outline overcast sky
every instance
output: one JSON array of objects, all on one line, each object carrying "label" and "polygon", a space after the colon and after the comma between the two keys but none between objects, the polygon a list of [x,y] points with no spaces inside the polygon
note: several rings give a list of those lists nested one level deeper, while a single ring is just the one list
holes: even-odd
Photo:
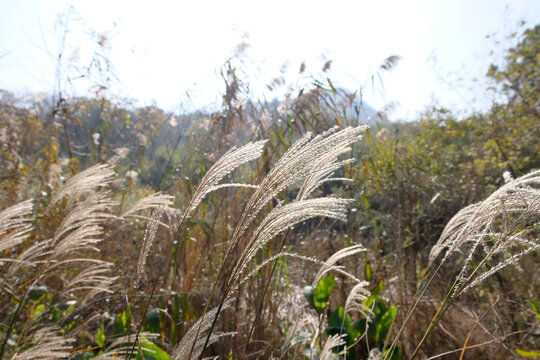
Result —
[{"label": "overcast sky", "polygon": [[[511,40],[497,44],[485,35],[496,34],[495,39],[504,40],[505,36],[518,29],[518,22],[524,20],[529,28],[540,22],[540,1],[473,0],[433,1],[264,1],[76,1],[0,0],[0,88],[18,92],[52,91],[54,85],[56,62],[64,27],[58,24],[58,14],[68,14],[69,6],[73,7],[65,36],[64,63],[73,65],[71,76],[87,66],[94,52],[99,34],[107,34],[107,47],[98,51],[112,62],[118,81],[109,83],[111,93],[136,99],[142,104],[156,103],[167,110],[179,109],[179,104],[188,102],[187,94],[192,105],[200,106],[218,102],[223,87],[218,70],[234,52],[235,46],[243,40],[250,45],[245,54],[243,70],[255,95],[262,96],[264,85],[278,75],[286,62],[288,66],[284,74],[287,81],[297,86],[300,63],[305,62],[307,75],[320,73],[320,69],[326,60],[333,60],[331,71],[327,75],[338,85],[353,90],[364,88],[366,101],[378,108],[391,101],[399,103],[393,118],[413,118],[415,113],[434,101],[455,109],[485,109],[492,102],[482,81],[490,62],[501,60],[502,49],[513,44]],[[390,55],[398,55],[403,58],[393,71],[371,80],[381,62]],[[71,95],[83,95],[90,85],[78,80],[76,87],[68,91]]]}]

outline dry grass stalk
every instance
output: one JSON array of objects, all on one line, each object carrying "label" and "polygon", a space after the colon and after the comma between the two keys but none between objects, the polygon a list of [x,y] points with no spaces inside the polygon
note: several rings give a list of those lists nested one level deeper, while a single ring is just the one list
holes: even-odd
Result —
[{"label": "dry grass stalk", "polygon": [[160,220],[162,216],[165,209],[165,204],[163,204],[158,206],[147,225],[141,248],[137,268],[137,277],[136,281],[135,286],[137,286],[139,282],[144,271],[144,267],[152,244],[160,224]]}]

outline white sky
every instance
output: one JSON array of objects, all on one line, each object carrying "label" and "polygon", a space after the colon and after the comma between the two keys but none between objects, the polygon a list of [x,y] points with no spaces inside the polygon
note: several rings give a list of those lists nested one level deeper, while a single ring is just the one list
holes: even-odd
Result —
[{"label": "white sky", "polygon": [[[500,61],[501,48],[511,46],[511,41],[497,45],[485,35],[496,33],[499,40],[517,29],[518,20],[526,20],[528,28],[540,22],[540,1],[485,0],[409,1],[280,1],[118,1],[76,1],[0,0],[0,88],[20,93],[24,91],[51,91],[54,85],[55,63],[62,31],[55,24],[59,15],[72,4],[82,21],[71,21],[66,38],[65,57],[71,57],[77,48],[79,66],[86,66],[96,46],[88,29],[110,34],[110,48],[106,54],[114,66],[119,80],[111,89],[111,93],[136,99],[143,105],[154,101],[166,110],[179,109],[179,104],[187,102],[186,91],[196,107],[217,102],[224,88],[218,71],[247,32],[249,45],[243,71],[249,78],[256,95],[260,96],[265,84],[278,75],[283,64],[288,61],[287,81],[297,84],[299,65],[305,60],[307,74],[317,74],[326,58],[334,61],[329,76],[337,85],[353,90],[365,87],[365,101],[379,108],[391,100],[400,103],[393,118],[411,118],[434,100],[453,109],[486,109],[492,100],[485,91],[485,83],[472,81],[476,78],[482,80],[490,62]],[[391,55],[400,55],[403,59],[392,72],[383,74],[384,92],[378,79],[372,86],[371,78],[381,61]],[[83,95],[90,85],[79,82],[70,95]],[[489,55],[490,50],[496,50],[495,58]]]}]

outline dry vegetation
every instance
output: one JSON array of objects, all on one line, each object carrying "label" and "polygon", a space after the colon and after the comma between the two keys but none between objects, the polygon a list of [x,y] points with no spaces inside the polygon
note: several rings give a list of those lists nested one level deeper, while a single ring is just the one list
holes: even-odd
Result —
[{"label": "dry vegetation", "polygon": [[[403,124],[387,122],[384,111],[373,115],[368,127],[361,95],[336,88],[328,77],[331,62],[325,63],[309,88],[291,89],[284,102],[253,102],[231,59],[223,69],[226,90],[221,111],[211,113],[167,114],[157,107],[133,108],[100,96],[93,98],[68,98],[60,90],[50,99],[26,103],[4,91],[0,99],[0,209],[0,359],[110,358],[181,359],[215,358],[352,359],[449,358],[501,359],[539,356],[538,261],[540,214],[540,51],[540,26],[525,31],[507,55],[505,66],[490,68],[488,75],[504,99],[488,112],[458,119],[448,109],[427,109],[418,121]],[[398,64],[399,57],[391,56],[378,69],[385,72]],[[278,78],[269,87],[286,86]]]}]

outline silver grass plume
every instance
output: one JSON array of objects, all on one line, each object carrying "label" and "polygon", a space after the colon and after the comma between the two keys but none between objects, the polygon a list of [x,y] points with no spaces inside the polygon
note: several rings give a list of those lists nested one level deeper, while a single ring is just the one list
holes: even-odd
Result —
[{"label": "silver grass plume", "polygon": [[[325,174],[313,175],[313,172],[321,171],[319,159],[336,157],[348,150],[350,145],[360,139],[368,126],[360,126],[352,127],[337,131],[337,126],[324,133],[313,138],[309,132],[293,144],[274,166],[260,184],[251,197],[242,213],[238,223],[235,228],[227,249],[227,253],[231,252],[233,248],[237,246],[249,225],[257,216],[265,205],[288,186],[300,181],[311,175],[313,178],[302,192],[307,195],[312,191],[313,185],[324,178]],[[332,165],[327,168],[333,169]]]},{"label": "silver grass plume", "polygon": [[347,247],[338,251],[329,257],[325,262],[316,275],[313,281],[313,286],[315,286],[327,273],[331,272],[337,262],[342,259],[349,256],[355,255],[366,250],[362,245],[352,245],[354,246]]},{"label": "silver grass plume", "polygon": [[297,195],[297,199],[300,200],[306,199],[318,188],[326,182],[335,181],[352,181],[351,179],[345,178],[332,178],[333,173],[344,165],[348,164],[354,161],[354,158],[349,158],[344,160],[338,161],[339,156],[350,151],[350,147],[338,147],[333,150],[323,154],[316,159],[311,172],[306,177]]},{"label": "silver grass plume", "polygon": [[259,249],[280,233],[292,227],[301,222],[317,217],[327,217],[343,221],[346,221],[347,211],[347,206],[353,201],[350,199],[343,199],[327,197],[296,201],[286,205],[274,208],[264,219],[251,237],[237,262],[229,281],[229,287],[234,288],[238,283],[242,274],[256,254]]},{"label": "silver grass plume", "polygon": [[101,225],[104,221],[118,218],[110,213],[111,208],[117,204],[116,202],[111,200],[109,192],[105,191],[101,191],[89,195],[83,200],[74,201],[71,211],[65,217],[58,227],[54,235],[52,243],[54,258],[56,259],[60,257],[76,251],[87,249],[95,251],[100,251],[94,246],[101,241],[103,233]]},{"label": "silver grass plume", "polygon": [[[195,323],[192,326],[186,333],[178,345],[174,349],[170,359],[175,360],[187,360],[191,352],[191,357],[192,358],[196,359],[200,358],[207,335],[212,325],[213,320],[217,314],[218,308],[214,308],[209,311]],[[212,334],[208,343],[211,344],[217,341],[221,336]],[[226,302],[223,307],[223,309],[228,308],[230,302]],[[191,350],[193,346],[193,353]]]},{"label": "silver grass plume", "polygon": [[76,202],[74,207],[71,210],[64,218],[58,227],[54,235],[53,244],[59,241],[60,238],[70,231],[85,226],[97,226],[102,222],[109,219],[116,219],[116,217],[109,212],[113,206],[117,204],[116,202],[111,200],[109,192],[100,192],[89,195],[86,199]]},{"label": "silver grass plume", "polygon": [[165,205],[160,205],[154,212],[152,216],[147,225],[141,248],[137,268],[137,278],[135,284],[137,286],[144,271],[144,265],[145,267],[147,257],[156,234],[159,227],[160,221],[161,218],[165,209]]},{"label": "silver grass plume", "polygon": [[304,331],[308,333],[314,333],[318,331],[318,319],[308,312],[304,312],[302,316],[292,324],[288,331],[285,339],[282,346],[280,354],[280,359],[283,359],[289,350],[294,346],[298,344],[306,341],[311,340],[311,337],[295,337],[300,331]]},{"label": "silver grass plume", "polygon": [[67,295],[72,292],[84,290],[100,290],[103,292],[112,292],[110,289],[117,277],[111,277],[104,274],[110,274],[112,263],[106,262],[100,262],[84,269],[64,286],[65,288],[64,294]]},{"label": "silver grass plume", "polygon": [[69,202],[72,202],[84,195],[90,194],[97,190],[98,188],[107,186],[114,180],[115,173],[110,165],[104,164],[98,164],[80,172],[79,174],[75,175],[66,182],[60,191],[55,194],[50,203],[50,207],[53,205],[65,196],[69,197]]},{"label": "silver grass plume", "polygon": [[123,218],[130,216],[139,218],[149,219],[136,214],[140,212],[149,209],[156,209],[162,206],[169,207],[173,204],[174,196],[169,195],[159,192],[146,196],[138,200],[125,211],[121,216]]},{"label": "silver grass plume", "polygon": [[239,166],[247,162],[258,158],[261,154],[266,140],[249,143],[239,148],[234,146],[230,149],[222,156],[216,162],[206,173],[194,194],[185,214],[188,216],[197,208],[207,194],[217,189],[229,186],[245,186],[242,184],[218,184],[223,178]]},{"label": "silver grass plume", "polygon": [[0,253],[21,243],[28,235],[32,229],[32,225],[30,224],[31,218],[29,217],[32,213],[33,205],[31,200],[27,200],[0,211]]},{"label": "silver grass plume", "polygon": [[327,264],[323,261],[318,259],[294,253],[285,252],[281,252],[267,259],[248,273],[237,286],[243,284],[250,278],[254,276],[263,268],[275,260],[281,257],[288,257],[294,259],[300,260],[320,265],[332,271],[340,274],[350,279],[358,284],[363,282],[347,271],[343,270],[343,267],[340,267]]},{"label": "silver grass plume", "polygon": [[[437,242],[432,248],[429,255],[429,265],[431,266],[441,252],[451,247],[457,250],[458,246],[454,245],[458,243],[461,232],[468,224],[470,220],[476,213],[481,203],[476,203],[465,207],[458,212],[446,225]],[[462,241],[473,240],[471,239],[463,238]]]},{"label": "silver grass plume", "polygon": [[16,360],[52,359],[58,359],[67,358],[71,356],[70,352],[72,348],[70,344],[75,340],[56,335],[58,333],[58,329],[50,328],[44,328],[35,332],[31,341],[33,346],[16,353],[11,359]]},{"label": "silver grass plume", "polygon": [[[18,270],[25,266],[33,267],[41,263],[45,262],[45,260],[41,260],[46,256],[49,255],[53,252],[50,250],[51,238],[34,244],[25,249],[16,259],[8,260],[13,262],[8,271],[7,277],[13,276]],[[6,261],[8,259],[2,259],[2,261]]]},{"label": "silver grass plume", "polygon": [[367,313],[371,311],[365,307],[362,303],[370,294],[369,290],[367,290],[367,286],[369,286],[369,282],[363,281],[354,286],[351,290],[346,300],[344,311],[345,314],[352,311],[356,311],[362,314],[367,317]]},{"label": "silver grass plume", "polygon": [[321,351],[319,359],[321,360],[325,360],[338,359],[340,355],[345,353],[347,350],[343,350],[336,354],[332,351],[336,347],[345,345],[344,337],[348,334],[336,334],[329,337],[328,338],[322,350]]},{"label": "silver grass plume", "polygon": [[56,259],[62,256],[81,250],[89,249],[98,252],[99,251],[94,245],[102,241],[102,229],[100,226],[92,224],[82,224],[76,228],[54,245],[53,256]]},{"label": "silver grass plume", "polygon": [[[456,291],[466,291],[497,271],[508,265],[519,266],[518,260],[527,254],[540,248],[539,236],[540,216],[540,169],[516,179],[512,179],[509,174],[505,174],[506,184],[493,193],[483,201],[466,208],[458,213],[450,222],[430,255],[430,261],[434,261],[441,249],[449,248],[442,261],[444,262],[451,254],[457,251],[465,243],[472,243],[463,267]],[[498,254],[502,257],[499,263],[482,272],[483,265]],[[479,264],[472,269],[468,269],[477,250],[484,253]]]}]

